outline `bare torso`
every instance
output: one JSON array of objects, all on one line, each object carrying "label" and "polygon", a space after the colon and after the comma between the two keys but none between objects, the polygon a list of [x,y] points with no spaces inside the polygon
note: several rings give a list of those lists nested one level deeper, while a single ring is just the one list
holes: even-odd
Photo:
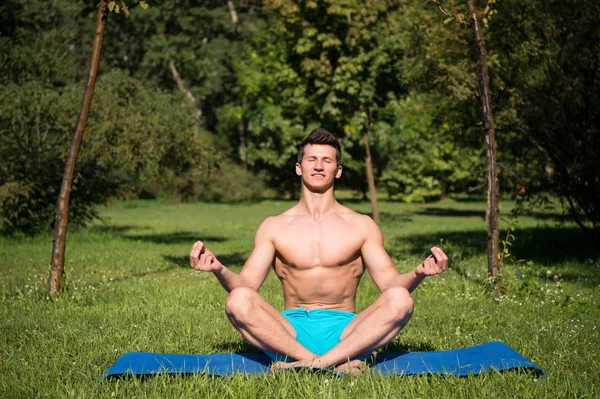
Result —
[{"label": "bare torso", "polygon": [[365,270],[361,256],[361,248],[365,240],[360,228],[363,216],[337,203],[333,210],[315,220],[300,207],[296,206],[280,215],[274,217],[273,224],[277,231],[274,237],[275,256],[274,269],[282,284],[285,298],[285,309],[303,307],[307,309],[319,308],[355,311],[355,297],[359,281]]}]

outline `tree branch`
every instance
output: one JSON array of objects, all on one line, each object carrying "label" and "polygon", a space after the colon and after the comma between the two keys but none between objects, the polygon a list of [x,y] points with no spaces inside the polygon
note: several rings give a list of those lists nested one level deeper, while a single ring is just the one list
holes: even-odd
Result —
[{"label": "tree branch", "polygon": [[169,59],[169,67],[171,71],[173,77],[180,91],[182,91],[184,95],[189,102],[194,105],[196,104],[196,100],[192,93],[187,89],[185,87],[182,80],[180,75],[177,70],[173,59]]},{"label": "tree branch", "polygon": [[442,13],[449,17],[455,18],[455,16],[449,13],[444,9],[439,0],[434,0],[434,1]]},{"label": "tree branch", "polygon": [[132,4],[127,6],[127,9],[130,10],[138,6],[139,6],[140,2],[141,1],[137,1],[133,3]]},{"label": "tree branch", "polygon": [[449,13],[441,4],[440,0],[434,0],[435,3],[443,14],[453,19],[462,24],[466,24],[466,23],[462,17],[463,15],[459,13],[453,14]]},{"label": "tree branch", "polygon": [[178,72],[173,59],[169,59],[169,67],[171,71],[173,77],[179,90],[183,92],[184,96],[189,103],[193,106],[196,111],[195,120],[195,130],[197,131],[200,122],[202,117],[202,111],[198,108],[196,99],[190,90],[186,89],[184,85],[180,75]]},{"label": "tree branch", "polygon": [[489,13],[491,10],[492,4],[492,0],[488,0],[485,8],[482,14],[482,17],[486,17]]},{"label": "tree branch", "polygon": [[233,25],[237,25],[238,21],[238,16],[234,5],[232,0],[228,0],[227,3],[231,16],[232,23]]},{"label": "tree branch", "polygon": [[32,24],[34,26],[38,33],[42,32],[42,29],[40,25],[35,21],[27,17],[23,16],[19,17],[19,20]]}]

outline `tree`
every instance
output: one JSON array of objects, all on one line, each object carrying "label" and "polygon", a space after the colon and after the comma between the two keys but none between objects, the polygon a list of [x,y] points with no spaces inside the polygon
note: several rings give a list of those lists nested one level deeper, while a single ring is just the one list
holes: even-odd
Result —
[{"label": "tree", "polygon": [[461,144],[458,135],[463,126],[457,124],[455,117],[443,104],[449,103],[448,98],[437,93],[420,93],[415,91],[402,98],[390,99],[385,108],[379,111],[380,122],[375,126],[375,136],[379,138],[376,144],[380,160],[382,173],[380,180],[382,187],[386,189],[390,198],[407,202],[422,202],[435,201],[457,193],[465,193],[472,187],[479,186],[478,169],[485,168],[485,161],[481,159],[480,149]]},{"label": "tree", "polygon": [[[372,131],[378,120],[378,110],[386,104],[389,92],[402,91],[401,85],[394,77],[394,72],[390,66],[390,55],[385,52],[385,35],[380,35],[401,3],[377,0],[357,1],[346,2],[337,1],[296,3],[291,1],[278,2],[274,1],[265,2],[265,10],[276,17],[274,23],[278,24],[282,39],[290,44],[284,56],[305,85],[304,91],[307,102],[313,106],[305,110],[310,114],[301,117],[312,121],[320,121],[324,126],[342,134],[348,173],[358,168],[366,177],[370,194],[373,218],[377,221],[378,217],[373,160],[375,156],[371,144]],[[355,161],[362,158],[361,166]]]},{"label": "tree", "polygon": [[[499,233],[498,229],[499,219],[498,190],[498,177],[496,155],[496,142],[493,117],[492,112],[492,105],[489,81],[487,56],[480,19],[480,14],[475,8],[472,0],[466,0],[469,11],[469,17],[473,33],[477,54],[477,65],[479,84],[479,97],[482,108],[482,120],[486,136],[486,154],[488,170],[488,189],[486,213],[487,225],[487,241],[488,275],[492,277],[498,276],[500,263],[499,254]],[[488,10],[492,0],[488,2]],[[482,14],[485,15],[486,11]]]},{"label": "tree", "polygon": [[498,80],[496,98],[512,110],[512,123],[526,153],[519,161],[523,170],[522,182],[527,188],[527,194],[550,192],[559,198],[567,215],[586,231],[600,238],[600,120],[597,110],[600,106],[600,7],[599,3],[579,0],[538,2],[537,1],[500,1],[497,6],[498,12],[490,23],[492,45],[502,57],[498,58],[495,75]]},{"label": "tree", "polygon": [[[487,54],[480,20],[482,16],[487,16],[491,9],[493,0],[488,0],[484,11],[480,12],[476,9],[472,0],[466,0],[468,11],[468,20],[472,29],[475,49],[477,54],[476,60],[477,67],[479,99],[481,106],[481,118],[485,133],[487,168],[487,205],[486,209],[487,231],[487,244],[488,276],[493,277],[499,276],[499,234],[498,230],[499,218],[498,193],[498,176],[496,156],[496,142],[492,109],[491,94],[489,82]],[[464,22],[464,15],[460,13],[451,14],[443,8],[439,0],[434,0],[441,11],[449,17],[455,19],[460,22]]]},{"label": "tree", "polygon": [[57,293],[61,291],[61,282],[64,271],[64,259],[69,210],[69,204],[75,167],[87,121],[95,86],[107,18],[110,12],[118,13],[122,10],[128,14],[128,9],[138,5],[147,6],[145,2],[139,2],[129,7],[120,0],[116,1],[112,0],[99,3],[96,15],[96,25],[87,83],[85,89],[80,112],[70,149],[66,160],[61,187],[57,204],[50,273],[48,283],[50,293]]},{"label": "tree", "polygon": [[[44,13],[36,12],[47,3],[16,2],[2,14],[11,30],[0,39],[0,51],[7,57],[0,65],[0,153],[0,235],[35,234],[48,231],[55,217],[57,198],[69,146],[81,104],[81,83],[79,70],[85,68],[85,61],[78,56],[80,42],[92,29],[88,16],[97,9],[63,0],[51,3]],[[195,139],[192,132],[194,109],[181,99],[177,91],[172,95],[155,87],[151,81],[134,78],[121,69],[104,65],[104,73],[99,74],[86,128],[91,134],[86,134],[77,160],[69,209],[69,225],[82,225],[96,217],[96,206],[111,200],[135,196],[139,193],[163,195],[182,199],[197,198],[200,184],[216,167],[221,156],[215,148],[209,133],[202,128]],[[125,24],[126,19],[115,15],[114,23]]]}]

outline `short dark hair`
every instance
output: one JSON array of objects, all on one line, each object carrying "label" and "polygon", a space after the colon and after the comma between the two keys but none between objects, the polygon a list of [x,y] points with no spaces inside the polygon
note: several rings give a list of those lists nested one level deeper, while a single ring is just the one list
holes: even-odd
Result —
[{"label": "short dark hair", "polygon": [[334,147],[336,151],[336,162],[338,166],[341,164],[341,145],[335,135],[322,128],[317,128],[312,130],[308,136],[301,142],[298,148],[297,161],[299,163],[301,163],[304,155],[304,151],[306,146],[310,144],[313,145],[328,145]]}]

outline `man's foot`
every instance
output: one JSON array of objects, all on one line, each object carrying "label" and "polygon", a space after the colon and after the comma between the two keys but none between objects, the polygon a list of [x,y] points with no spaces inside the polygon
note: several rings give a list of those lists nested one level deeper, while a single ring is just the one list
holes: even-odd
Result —
[{"label": "man's foot", "polygon": [[277,361],[272,363],[270,368],[271,370],[271,374],[273,374],[277,372],[278,371],[298,366],[305,367],[312,367],[312,361],[308,360],[302,360],[300,361],[289,362]]},{"label": "man's foot", "polygon": [[[334,370],[340,372],[353,375],[368,374],[368,369],[365,361],[356,359],[350,361],[344,362],[334,367]],[[289,362],[285,362],[279,361],[272,363],[271,368],[271,373],[273,374],[280,370],[296,367],[319,367],[313,363],[315,361],[307,360],[300,360],[302,361]]]},{"label": "man's foot", "polygon": [[350,361],[339,364],[335,368],[336,371],[356,376],[356,375],[367,374],[369,373],[368,367],[365,361],[360,360],[356,359]]}]

